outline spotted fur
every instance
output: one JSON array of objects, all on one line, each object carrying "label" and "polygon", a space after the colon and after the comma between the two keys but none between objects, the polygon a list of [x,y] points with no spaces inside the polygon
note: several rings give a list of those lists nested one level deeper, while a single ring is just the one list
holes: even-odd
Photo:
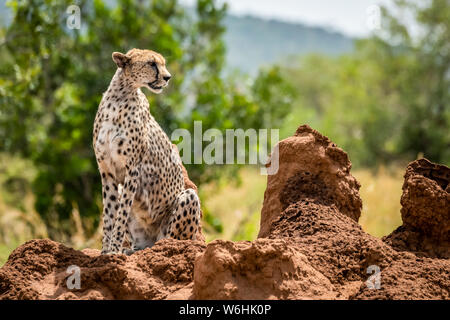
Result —
[{"label": "spotted fur", "polygon": [[[116,52],[111,55],[118,68],[100,103],[94,123],[93,144],[102,182],[103,206],[103,230],[102,253],[129,253],[151,246],[160,239],[169,237],[177,239],[194,239],[200,224],[200,202],[196,193],[191,189],[185,189],[180,157],[167,136],[150,113],[148,101],[140,88],[145,87],[155,93],[161,93],[163,88],[167,86],[171,76],[165,65],[165,59],[158,53],[148,50],[133,49],[124,54]],[[122,246],[126,237],[131,244],[131,249],[127,249]]]}]

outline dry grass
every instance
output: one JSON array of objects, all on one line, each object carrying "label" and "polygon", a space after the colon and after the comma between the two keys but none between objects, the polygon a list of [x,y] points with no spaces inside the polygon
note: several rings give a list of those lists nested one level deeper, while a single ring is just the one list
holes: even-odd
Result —
[{"label": "dry grass", "polygon": [[0,267],[6,261],[11,251],[24,242],[33,238],[47,236],[46,229],[33,207],[34,200],[29,190],[28,182],[32,180],[35,173],[33,167],[30,162],[23,159],[2,153],[0,153]]},{"label": "dry grass", "polygon": [[361,184],[360,194],[363,201],[363,209],[359,222],[366,232],[377,237],[381,237],[390,233],[396,228],[402,224],[400,212],[401,207],[400,203],[400,199],[402,192],[403,176],[404,170],[399,168],[388,169],[381,167],[375,172],[368,170],[356,170],[353,174]]},{"label": "dry grass", "polygon": [[33,210],[33,198],[31,195],[27,195],[24,200],[22,209],[15,208],[6,204],[0,193],[0,266],[4,264],[12,250],[24,242],[34,238],[43,238],[47,237],[46,229],[38,214]]},{"label": "dry grass", "polygon": [[243,168],[239,174],[239,182],[225,185],[219,185],[216,183],[211,183],[200,187],[200,194],[202,196],[202,205],[218,219],[223,226],[223,233],[209,232],[207,227],[205,232],[207,241],[213,240],[218,238],[230,240],[248,240],[256,238],[259,228],[259,216],[262,206],[263,200],[263,196],[266,186],[266,176],[260,175],[256,169],[252,168]]}]

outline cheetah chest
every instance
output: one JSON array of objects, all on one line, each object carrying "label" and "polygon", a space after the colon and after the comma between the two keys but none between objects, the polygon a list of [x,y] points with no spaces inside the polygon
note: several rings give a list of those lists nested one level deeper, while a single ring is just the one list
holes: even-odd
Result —
[{"label": "cheetah chest", "polygon": [[123,182],[125,174],[125,169],[127,158],[127,151],[129,147],[127,143],[127,139],[123,130],[116,125],[109,123],[103,123],[100,129],[98,137],[95,146],[95,152],[100,166],[104,171],[113,173],[116,178],[121,182]]}]

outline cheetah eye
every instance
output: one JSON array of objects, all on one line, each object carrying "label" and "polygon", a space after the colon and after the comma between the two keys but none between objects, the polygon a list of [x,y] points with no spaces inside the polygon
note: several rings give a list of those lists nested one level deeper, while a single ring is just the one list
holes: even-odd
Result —
[{"label": "cheetah eye", "polygon": [[152,61],[153,62],[150,62],[151,67],[155,68],[156,66],[156,62]]}]

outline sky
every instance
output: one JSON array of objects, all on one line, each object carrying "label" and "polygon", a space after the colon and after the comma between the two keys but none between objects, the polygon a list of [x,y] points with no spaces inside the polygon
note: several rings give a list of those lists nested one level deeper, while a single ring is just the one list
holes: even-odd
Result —
[{"label": "sky", "polygon": [[[284,21],[301,23],[314,26],[323,26],[338,31],[347,35],[359,37],[368,35],[372,30],[374,10],[373,6],[379,4],[387,5],[391,4],[393,0],[218,0],[221,2],[227,2],[230,13],[241,15],[247,14],[265,18],[274,18]],[[196,0],[180,0],[181,4],[190,5],[195,4]]]}]

